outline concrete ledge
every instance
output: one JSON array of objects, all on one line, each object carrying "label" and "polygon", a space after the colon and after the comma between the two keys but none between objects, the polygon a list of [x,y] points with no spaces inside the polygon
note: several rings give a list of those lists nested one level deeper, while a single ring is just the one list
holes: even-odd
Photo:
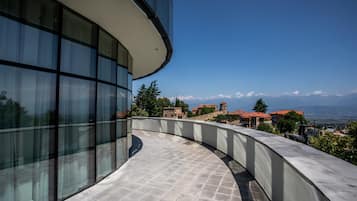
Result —
[{"label": "concrete ledge", "polygon": [[279,136],[255,130],[229,125],[210,122],[161,118],[151,118],[133,117],[133,129],[147,130],[172,134],[188,138],[199,142],[203,142],[212,146],[225,153],[241,164],[252,174],[264,190],[271,200],[278,201],[286,200],[297,201],[334,200],[339,201],[346,200],[355,200],[357,196],[357,167],[342,160],[300,143],[289,140]]}]

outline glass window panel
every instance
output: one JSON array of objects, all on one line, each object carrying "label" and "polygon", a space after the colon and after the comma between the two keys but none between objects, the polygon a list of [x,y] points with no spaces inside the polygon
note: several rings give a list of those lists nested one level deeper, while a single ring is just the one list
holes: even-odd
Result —
[{"label": "glass window panel", "polygon": [[127,92],[126,90],[121,88],[117,88],[117,118],[126,118],[127,116],[127,100],[128,102]]},{"label": "glass window panel", "polygon": [[117,119],[117,125],[116,130],[117,128],[116,134],[116,138],[120,138],[128,136],[127,135],[127,120],[125,119]]},{"label": "glass window panel", "polygon": [[108,57],[115,60],[117,59],[117,44],[118,44],[117,40],[104,31],[100,29],[99,34],[99,45],[98,50],[101,55]]},{"label": "glass window panel", "polygon": [[133,70],[133,59],[131,55],[129,53],[128,55],[128,70],[131,74]]},{"label": "glass window panel", "polygon": [[54,189],[52,176],[54,175],[54,162],[51,158],[54,154],[54,138],[55,132],[54,128],[55,92],[56,77],[55,74],[22,69],[0,64],[0,181],[2,181],[0,188],[0,200],[32,200],[51,200],[53,193],[51,189]]},{"label": "glass window panel", "polygon": [[85,76],[95,78],[96,74],[96,49],[94,48],[71,41],[64,39],[62,39],[61,56],[61,71]]},{"label": "glass window panel", "polygon": [[128,153],[127,138],[123,137],[124,138],[117,139],[116,142],[116,162],[117,160],[116,168],[118,168],[125,163],[128,159]]},{"label": "glass window panel", "polygon": [[76,14],[75,14],[67,9],[63,9],[63,16],[62,33],[66,36],[70,38],[85,44],[92,46],[96,46],[97,29],[95,25]]},{"label": "glass window panel", "polygon": [[17,17],[21,16],[20,15],[20,0],[1,0],[0,3],[0,12]]},{"label": "glass window panel", "polygon": [[124,67],[128,67],[128,52],[125,48],[124,46],[119,43],[118,44],[118,58],[117,60],[118,64]]},{"label": "glass window panel", "polygon": [[57,30],[58,14],[58,5],[59,5],[57,1],[49,0],[25,0],[23,3],[23,8],[24,12],[23,16],[28,22],[36,24],[47,28],[53,30]]},{"label": "glass window panel", "polygon": [[116,165],[115,160],[116,159],[115,154],[115,149],[116,143],[114,142],[110,142],[112,143],[108,143],[97,145],[96,151],[97,167],[97,181],[110,173],[114,170]]},{"label": "glass window panel", "polygon": [[132,90],[132,74],[129,73],[128,76],[128,89],[131,90]]},{"label": "glass window panel", "polygon": [[117,84],[120,86],[127,88],[128,86],[128,69],[124,68],[120,66],[118,66],[117,77]]},{"label": "glass window panel", "polygon": [[96,132],[97,156],[97,177],[98,179],[106,175],[112,171],[115,167],[115,143],[112,142],[115,141],[116,130],[115,132],[115,116],[116,94],[116,87],[106,84],[98,83],[97,94],[97,128]]},{"label": "glass window panel", "polygon": [[98,79],[105,81],[112,82],[110,83],[116,84],[116,80],[117,72],[116,73],[117,68],[116,61],[100,56],[98,58]]},{"label": "glass window panel", "polygon": [[95,165],[94,155],[95,137],[95,129],[94,125],[95,113],[95,82],[62,76],[61,75],[60,86],[60,98],[59,125],[58,148],[59,155],[58,178],[58,194],[60,199],[64,198],[76,192],[89,185],[94,183],[95,179],[94,165]]},{"label": "glass window panel", "polygon": [[98,87],[97,92],[98,90],[97,97],[97,121],[108,121],[115,120],[115,114],[116,94],[115,87],[113,86],[101,83],[98,83]]},{"label": "glass window panel", "polygon": [[56,69],[57,62],[57,58],[58,36],[49,32],[43,31],[39,29],[26,25],[20,23],[2,16],[0,16],[0,59],[22,63],[37,66],[54,69]]},{"label": "glass window panel", "polygon": [[95,117],[95,82],[93,81],[84,80],[65,76],[61,76],[60,83],[60,105],[59,120],[60,124],[86,123],[94,123]]}]

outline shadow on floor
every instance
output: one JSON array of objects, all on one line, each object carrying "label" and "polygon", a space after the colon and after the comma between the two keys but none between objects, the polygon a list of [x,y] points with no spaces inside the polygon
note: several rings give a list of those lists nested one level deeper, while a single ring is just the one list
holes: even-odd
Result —
[{"label": "shadow on floor", "polygon": [[132,135],[132,145],[129,150],[129,157],[131,157],[135,155],[137,153],[142,149],[143,144],[142,140],[138,137],[134,135]]},{"label": "shadow on floor", "polygon": [[224,162],[231,171],[238,186],[241,196],[242,201],[269,201],[269,199],[254,178],[246,169],[233,159],[229,156],[209,145],[205,144],[200,144],[205,147],[212,152]]}]

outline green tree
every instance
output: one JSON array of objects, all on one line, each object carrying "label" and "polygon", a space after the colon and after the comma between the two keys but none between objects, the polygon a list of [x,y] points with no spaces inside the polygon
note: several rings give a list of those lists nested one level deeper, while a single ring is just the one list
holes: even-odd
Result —
[{"label": "green tree", "polygon": [[354,139],[353,144],[354,150],[355,148],[357,152],[357,121],[352,121],[354,122],[350,122],[347,127],[348,129],[348,134],[352,136]]},{"label": "green tree", "polygon": [[163,108],[168,107],[172,107],[173,105],[169,99],[165,97],[162,97],[157,99],[157,103],[159,110],[160,116],[164,115],[163,114]]},{"label": "green tree", "polygon": [[357,153],[353,146],[353,138],[350,136],[341,136],[335,135],[331,133],[325,133],[325,134],[314,137],[310,137],[309,140],[309,144],[315,148],[327,153],[357,165]]},{"label": "green tree", "polygon": [[150,87],[147,87],[143,84],[138,91],[138,93],[136,97],[135,98],[135,103],[139,108],[148,112],[149,116],[160,116],[160,110],[157,99],[161,92],[160,91],[158,87],[157,81],[156,80],[152,82],[151,82],[149,86]]},{"label": "green tree", "polygon": [[185,112],[185,113],[189,111],[189,105],[185,103],[185,102],[181,100],[176,98],[175,101],[175,107],[181,107],[183,112]]},{"label": "green tree", "polygon": [[261,97],[260,99],[258,99],[253,109],[253,110],[257,112],[261,112],[266,113],[268,106]]},{"label": "green tree", "polygon": [[145,117],[149,116],[148,112],[147,112],[136,105],[137,104],[132,104],[132,108],[130,112],[130,116],[143,116]]},{"label": "green tree", "polygon": [[215,108],[211,108],[203,107],[205,108],[201,108],[199,115],[202,115],[211,113],[215,112]]},{"label": "green tree", "polygon": [[218,115],[213,119],[217,122],[221,122],[226,120],[227,121],[231,122],[239,119],[239,117],[234,115],[227,115],[222,114]]},{"label": "green tree", "polygon": [[33,120],[34,120],[33,116],[28,114],[27,110],[17,102],[6,96],[7,92],[3,90],[0,94],[0,129],[10,128],[23,127],[33,126],[34,122]]},{"label": "green tree", "polygon": [[295,131],[297,127],[297,124],[304,124],[307,122],[305,118],[301,115],[295,112],[296,111],[291,111],[285,115],[278,121],[277,125],[278,131],[279,129],[280,133],[291,132]]},{"label": "green tree", "polygon": [[270,124],[262,123],[263,124],[259,124],[259,127],[258,125],[257,130],[263,131],[271,133],[273,133],[273,128]]}]

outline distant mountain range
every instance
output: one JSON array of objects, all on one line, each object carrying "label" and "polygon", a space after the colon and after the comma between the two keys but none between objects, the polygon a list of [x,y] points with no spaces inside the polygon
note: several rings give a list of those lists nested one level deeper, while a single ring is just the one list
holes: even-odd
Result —
[{"label": "distant mountain range", "polygon": [[268,112],[284,109],[294,109],[301,110],[305,112],[305,118],[312,120],[331,120],[340,121],[357,120],[357,93],[346,95],[341,96],[331,95],[321,95],[299,96],[281,96],[277,97],[269,96],[257,96],[238,98],[222,98],[207,100],[185,100],[190,106],[190,108],[197,106],[199,104],[210,103],[219,105],[218,104],[223,101],[227,102],[229,111],[234,111],[239,109],[247,111],[251,111],[255,103],[258,98],[263,98],[269,107],[268,108]]}]

